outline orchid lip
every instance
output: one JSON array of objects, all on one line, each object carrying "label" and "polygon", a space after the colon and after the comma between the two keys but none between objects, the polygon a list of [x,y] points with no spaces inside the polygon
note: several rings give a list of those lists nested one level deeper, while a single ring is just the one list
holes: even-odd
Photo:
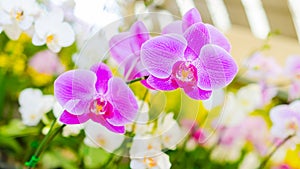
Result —
[{"label": "orchid lip", "polygon": [[103,115],[105,114],[107,110],[107,106],[108,104],[106,100],[105,100],[101,97],[99,98],[97,98],[92,101],[90,107],[90,111],[95,114],[98,115]]},{"label": "orchid lip", "polygon": [[180,61],[176,63],[175,64],[173,67],[173,76],[177,82],[179,84],[183,84],[179,86],[189,84],[193,84],[197,81],[196,80],[197,77],[195,76],[196,72],[196,68],[189,62]]}]

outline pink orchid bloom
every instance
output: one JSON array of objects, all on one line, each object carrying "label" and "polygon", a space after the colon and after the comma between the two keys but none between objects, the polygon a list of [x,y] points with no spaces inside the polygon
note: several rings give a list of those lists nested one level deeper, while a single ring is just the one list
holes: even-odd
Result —
[{"label": "pink orchid bloom", "polygon": [[276,137],[282,139],[284,139],[291,135],[296,135],[297,139],[298,138],[300,137],[300,101],[298,100],[293,102],[288,105],[279,105],[275,107],[272,108],[270,112],[270,118],[273,124],[272,128],[271,129],[271,134]]},{"label": "pink orchid bloom", "polygon": [[[110,52],[115,61],[117,62],[124,71],[124,76],[126,80],[132,80],[145,76],[149,75],[149,74],[145,69],[141,62],[140,57],[141,47],[143,43],[150,39],[150,36],[148,31],[143,22],[139,21],[138,21],[133,24],[128,32],[124,32],[117,35],[113,36],[109,42],[110,50]],[[145,83],[145,79],[140,82],[148,87],[150,87]]]},{"label": "pink orchid bloom", "polygon": [[113,77],[109,67],[102,63],[92,66],[90,70],[72,70],[64,73],[58,77],[54,83],[54,93],[57,100],[65,110],[60,117],[60,122],[67,124],[78,124],[86,122],[90,119],[93,121],[101,124],[111,131],[119,133],[124,133],[125,129],[124,125],[134,120],[138,109],[138,105],[133,93],[123,80],[119,78]]},{"label": "pink orchid bloom", "polygon": [[[203,100],[208,99],[211,95],[212,90],[224,87],[230,83],[237,73],[238,68],[234,60],[228,52],[230,50],[228,41],[223,35],[210,25],[202,24],[200,15],[196,9],[192,9],[184,15],[183,20],[175,25],[167,26],[169,33],[151,39],[143,43],[141,50],[141,61],[145,68],[151,74],[147,79],[147,83],[154,88],[160,90],[173,90],[181,87],[187,95],[196,100]],[[177,30],[182,29],[183,34]],[[173,33],[171,28],[174,28]]]}]

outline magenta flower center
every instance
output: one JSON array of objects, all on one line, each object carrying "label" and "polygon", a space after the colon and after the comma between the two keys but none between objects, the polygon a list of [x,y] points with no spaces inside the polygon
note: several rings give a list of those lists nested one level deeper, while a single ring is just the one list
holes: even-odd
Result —
[{"label": "magenta flower center", "polygon": [[93,100],[90,106],[90,110],[91,112],[96,114],[99,115],[103,115],[107,112],[108,106],[108,105],[107,101],[102,98],[98,98],[94,100]]},{"label": "magenta flower center", "polygon": [[188,62],[178,61],[180,62],[175,63],[173,67],[173,77],[180,86],[191,85],[195,83],[196,83],[197,80],[196,69],[193,65]]}]

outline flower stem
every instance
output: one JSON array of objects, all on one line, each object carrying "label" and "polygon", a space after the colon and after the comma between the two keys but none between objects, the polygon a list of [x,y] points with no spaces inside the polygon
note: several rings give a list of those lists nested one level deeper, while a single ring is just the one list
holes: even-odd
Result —
[{"label": "flower stem", "polygon": [[25,166],[26,166],[30,169],[34,167],[35,167],[39,160],[39,157],[41,154],[49,144],[51,140],[53,140],[56,135],[62,130],[65,125],[65,124],[59,127],[54,129],[55,123],[56,125],[56,121],[55,119],[52,123],[49,131],[42,141],[40,145],[38,147],[34,153],[31,157],[29,161],[25,162]]},{"label": "flower stem", "polygon": [[293,137],[295,136],[293,135],[289,135],[289,136],[285,138],[282,142],[279,142],[281,143],[277,145],[271,152],[264,160],[260,165],[258,168],[259,169],[263,169],[266,165],[267,163],[270,159],[277,151],[277,150],[289,140]]},{"label": "flower stem", "polygon": [[131,84],[135,82],[142,81],[140,80],[145,80],[150,76],[144,76],[139,78],[126,82],[126,84]]}]

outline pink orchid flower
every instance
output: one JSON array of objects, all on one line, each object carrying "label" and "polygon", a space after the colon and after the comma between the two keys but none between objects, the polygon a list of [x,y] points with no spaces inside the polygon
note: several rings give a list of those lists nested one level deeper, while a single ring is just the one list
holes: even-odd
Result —
[{"label": "pink orchid flower", "polygon": [[[202,24],[200,15],[196,9],[193,9],[185,14],[182,21],[170,26],[168,25],[166,30],[162,32],[168,33],[151,39],[143,43],[141,50],[141,61],[150,75],[147,79],[147,83],[154,88],[160,90],[173,90],[181,87],[187,95],[194,99],[199,100],[208,99],[211,95],[212,90],[224,87],[230,83],[237,73],[238,68],[234,60],[229,53],[230,45],[223,35],[210,25]],[[182,29],[182,33],[177,30]],[[170,31],[172,27],[174,32]]]},{"label": "pink orchid flower", "polygon": [[[110,50],[110,52],[115,61],[119,64],[121,69],[123,69],[124,73],[123,74],[126,80],[132,80],[145,76],[149,75],[149,74],[145,69],[141,62],[140,57],[141,47],[143,43],[150,39],[150,36],[148,31],[143,22],[139,21],[138,21],[133,24],[128,32],[124,32],[113,36],[109,42]],[[145,83],[145,79],[140,82],[148,87],[150,87]]]},{"label": "pink orchid flower", "polygon": [[101,124],[111,131],[119,133],[124,133],[125,131],[124,125],[134,120],[138,109],[138,105],[133,93],[123,80],[119,78],[113,77],[109,67],[102,63],[92,66],[90,70],[72,70],[64,73],[58,77],[54,83],[54,93],[57,100],[65,110],[60,117],[60,122],[67,124],[78,124],[86,122],[90,119],[93,121]]}]

